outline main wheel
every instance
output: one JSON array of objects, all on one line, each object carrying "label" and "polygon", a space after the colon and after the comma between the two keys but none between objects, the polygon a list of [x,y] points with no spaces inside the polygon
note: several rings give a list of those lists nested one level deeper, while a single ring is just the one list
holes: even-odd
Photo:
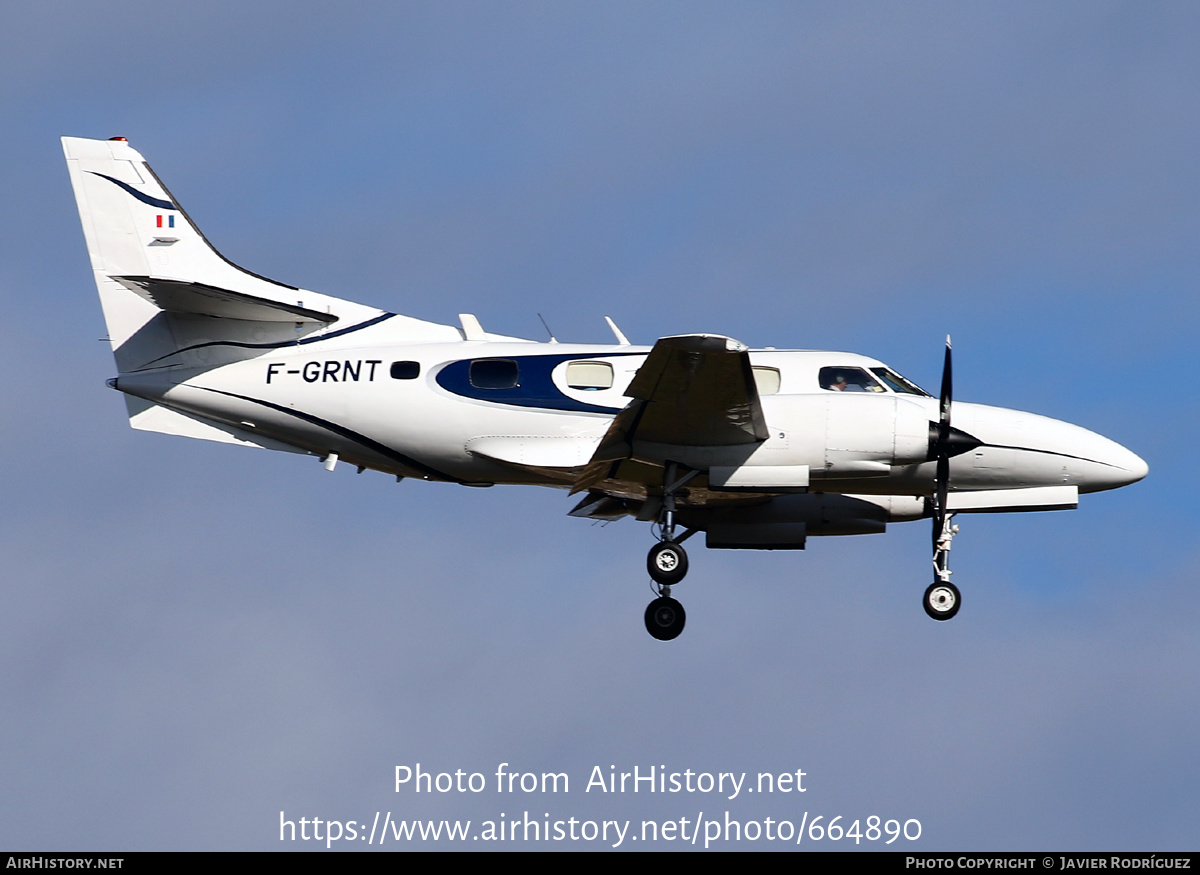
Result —
[{"label": "main wheel", "polygon": [[949,582],[936,581],[926,589],[923,601],[923,605],[927,615],[936,620],[942,621],[950,619],[956,615],[961,604],[961,596],[957,587]]},{"label": "main wheel", "polygon": [[648,606],[645,612],[645,626],[650,635],[659,640],[671,640],[677,637],[682,631],[685,624],[686,616],[683,606],[675,599],[668,597],[661,597],[652,601]]},{"label": "main wheel", "polygon": [[680,582],[686,574],[688,569],[688,561],[686,553],[680,544],[670,541],[661,541],[653,546],[648,554],[647,565],[648,571],[652,579],[660,585],[670,586]]}]

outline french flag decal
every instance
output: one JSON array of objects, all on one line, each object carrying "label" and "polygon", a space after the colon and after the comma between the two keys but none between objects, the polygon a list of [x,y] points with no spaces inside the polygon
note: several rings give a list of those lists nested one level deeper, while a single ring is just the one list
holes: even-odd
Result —
[{"label": "french flag decal", "polygon": [[[170,228],[174,228],[175,224],[174,219],[175,219],[174,215],[167,215],[166,218],[167,222],[166,227]],[[156,215],[156,224],[159,229],[164,227],[164,215]]]}]

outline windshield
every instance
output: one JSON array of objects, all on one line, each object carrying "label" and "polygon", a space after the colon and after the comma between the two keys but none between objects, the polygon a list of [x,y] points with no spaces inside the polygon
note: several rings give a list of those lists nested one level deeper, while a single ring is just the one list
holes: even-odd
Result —
[{"label": "windshield", "polygon": [[834,391],[865,392],[884,392],[884,388],[863,369],[856,367],[825,367],[819,371],[819,383],[821,388]]},{"label": "windshield", "polygon": [[874,374],[895,392],[905,394],[911,394],[932,397],[915,384],[886,367],[877,367],[871,369]]}]

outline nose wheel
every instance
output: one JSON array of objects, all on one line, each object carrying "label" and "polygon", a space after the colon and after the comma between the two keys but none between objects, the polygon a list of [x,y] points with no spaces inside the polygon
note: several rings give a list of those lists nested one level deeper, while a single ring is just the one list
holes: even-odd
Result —
[{"label": "nose wheel", "polygon": [[957,587],[948,581],[936,581],[927,588],[924,595],[923,604],[926,614],[933,619],[941,621],[948,620],[955,616],[961,604],[961,596]]},{"label": "nose wheel", "polygon": [[942,517],[941,535],[936,542],[933,560],[935,579],[925,592],[923,599],[923,607],[928,616],[939,621],[949,620],[957,614],[961,604],[961,595],[958,589],[950,580],[949,555],[953,539],[960,529],[952,523],[953,514],[947,514]]}]

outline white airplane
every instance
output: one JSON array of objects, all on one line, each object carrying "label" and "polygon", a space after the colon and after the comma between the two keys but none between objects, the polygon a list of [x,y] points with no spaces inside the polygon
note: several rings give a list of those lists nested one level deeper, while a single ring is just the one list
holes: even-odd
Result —
[{"label": "white airplane", "polygon": [[702,530],[709,548],[803,550],[807,536],[881,533],[888,523],[932,518],[934,579],[923,595],[924,610],[935,620],[951,619],[962,603],[947,563],[958,513],[1033,511],[1075,508],[1079,494],[1117,488],[1145,477],[1148,465],[1128,449],[1081,427],[1033,414],[952,400],[949,337],[939,399],[877,360],[845,352],[753,350],[726,336],[699,334],[660,338],[652,347],[632,345],[607,316],[615,341],[608,345],[541,343],[488,333],[474,315],[461,314],[459,327],[431,323],[272,281],[232,264],[214,249],[139,154],[123,139],[62,139],[118,372],[107,384],[123,393],[133,428],[318,456],[331,472],[339,461],[397,476],[476,486],[529,483],[583,493],[570,515],[601,521],[630,516],[657,527],[647,566],[658,593],[645,612],[646,628],[653,637],[670,641],[682,631],[686,613],[670,592],[688,571],[683,541]]}]

